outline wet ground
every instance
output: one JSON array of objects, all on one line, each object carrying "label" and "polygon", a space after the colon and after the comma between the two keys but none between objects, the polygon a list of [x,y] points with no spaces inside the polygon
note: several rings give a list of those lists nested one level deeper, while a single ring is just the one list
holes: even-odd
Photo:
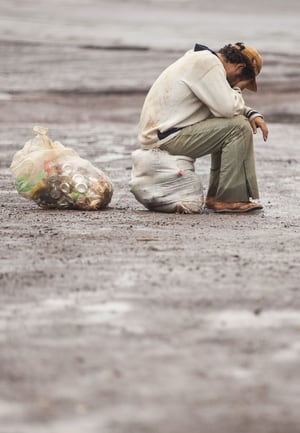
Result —
[{"label": "wet ground", "polygon": [[[243,5],[233,0],[225,9],[222,2],[170,1],[111,2],[70,0],[49,2],[33,0],[21,2],[0,0],[0,40],[1,68],[0,80],[1,126],[0,134],[1,228],[0,267],[0,433],[241,433],[299,433],[300,288],[299,284],[300,258],[300,169],[299,164],[300,120],[300,34],[298,26],[300,9],[298,1],[272,2],[272,10],[256,1]],[[131,152],[137,148],[136,132],[139,113],[147,90],[160,71],[197,41],[216,48],[237,40],[247,41],[261,50],[266,63],[259,78],[259,94],[244,94],[248,104],[263,112],[270,128],[269,141],[264,143],[259,133],[255,137],[258,176],[264,212],[246,215],[183,215],[152,213],[144,209],[129,192]],[[114,184],[114,195],[108,210],[96,212],[42,210],[16,193],[9,168],[12,157],[31,136],[34,124],[48,125],[50,136],[73,148],[109,175]],[[195,165],[207,188],[209,159],[204,158]]]}]

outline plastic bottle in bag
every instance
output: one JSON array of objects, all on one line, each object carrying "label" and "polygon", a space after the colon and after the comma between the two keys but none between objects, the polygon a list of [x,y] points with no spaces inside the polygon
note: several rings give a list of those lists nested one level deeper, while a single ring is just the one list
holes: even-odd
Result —
[{"label": "plastic bottle in bag", "polygon": [[108,176],[102,171],[94,166],[87,160],[80,157],[73,149],[63,146],[60,142],[51,140],[47,135],[47,128],[41,127],[34,127],[34,130],[37,134],[33,139],[26,142],[23,148],[14,155],[11,166],[11,170],[15,179],[16,190],[24,197],[34,201],[42,208],[47,208],[96,210],[105,208],[111,200],[113,192],[113,186]]}]

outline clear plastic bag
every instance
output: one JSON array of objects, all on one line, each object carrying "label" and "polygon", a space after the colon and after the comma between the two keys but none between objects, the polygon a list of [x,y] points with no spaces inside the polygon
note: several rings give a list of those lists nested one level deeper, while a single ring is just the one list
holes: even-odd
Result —
[{"label": "clear plastic bag", "polygon": [[15,180],[15,185],[19,194],[28,199],[35,201],[40,207],[45,208],[73,209],[92,210],[102,209],[106,207],[111,200],[113,192],[113,187],[109,177],[100,170],[94,166],[87,160],[80,157],[73,149],[63,146],[60,142],[51,140],[47,135],[48,129],[36,125],[33,129],[37,134],[33,139],[28,141],[21,150],[17,152],[14,156],[10,167]]},{"label": "clear plastic bag", "polygon": [[151,150],[146,150],[138,149],[132,153],[132,168],[131,179],[129,183],[130,190],[134,195],[136,199],[148,209],[161,212],[198,213],[202,211],[204,202],[203,197],[203,187],[201,179],[199,175],[195,173],[194,160],[186,156],[176,155],[170,155],[168,152],[157,149]]}]

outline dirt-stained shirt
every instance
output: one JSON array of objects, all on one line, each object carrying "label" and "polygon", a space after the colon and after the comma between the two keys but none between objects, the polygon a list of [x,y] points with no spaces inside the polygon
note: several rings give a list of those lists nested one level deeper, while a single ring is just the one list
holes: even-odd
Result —
[{"label": "dirt-stained shirt", "polygon": [[138,138],[142,148],[147,149],[158,147],[172,138],[175,134],[171,134],[160,140],[157,135],[174,128],[180,128],[191,125],[211,117],[223,117],[228,118],[242,114],[252,113],[254,117],[259,114],[246,106],[240,90],[231,87],[227,80],[225,69],[220,59],[209,50],[197,51],[189,50],[180,58],[164,70],[151,87],[145,99],[140,118]]}]

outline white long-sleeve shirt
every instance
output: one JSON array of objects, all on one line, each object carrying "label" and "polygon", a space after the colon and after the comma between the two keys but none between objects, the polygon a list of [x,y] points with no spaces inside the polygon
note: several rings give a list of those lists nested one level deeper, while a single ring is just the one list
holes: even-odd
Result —
[{"label": "white long-sleeve shirt", "polygon": [[141,113],[139,125],[139,141],[142,148],[147,149],[157,147],[174,137],[174,133],[162,140],[158,139],[158,130],[162,133],[172,128],[181,128],[204,120],[211,117],[220,117],[230,118],[237,115],[242,114],[251,119],[261,115],[245,105],[240,89],[231,88],[227,80],[225,69],[220,59],[209,50],[197,51],[190,50],[164,70],[151,87],[146,97]]}]

